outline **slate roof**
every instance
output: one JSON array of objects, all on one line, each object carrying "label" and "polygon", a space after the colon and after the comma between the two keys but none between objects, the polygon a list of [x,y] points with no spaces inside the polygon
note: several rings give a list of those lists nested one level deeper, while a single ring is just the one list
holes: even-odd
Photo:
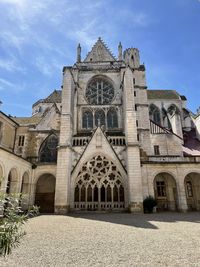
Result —
[{"label": "slate roof", "polygon": [[200,156],[200,142],[196,137],[196,133],[194,129],[189,132],[185,132],[184,135],[185,142],[184,143],[183,149],[184,155],[195,156]]},{"label": "slate roof", "polygon": [[40,103],[61,103],[61,99],[62,91],[60,90],[54,90],[47,98],[41,99],[39,100],[33,104],[33,107]]},{"label": "slate roof", "polygon": [[40,122],[41,118],[41,117],[34,116],[32,117],[12,117],[12,121],[13,120],[20,125],[34,125]]},{"label": "slate roof", "polygon": [[147,98],[150,99],[180,99],[180,95],[174,90],[147,90]]}]

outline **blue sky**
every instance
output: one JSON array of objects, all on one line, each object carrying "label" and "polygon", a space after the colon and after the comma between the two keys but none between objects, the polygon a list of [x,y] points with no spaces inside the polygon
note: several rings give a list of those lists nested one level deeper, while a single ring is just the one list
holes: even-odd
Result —
[{"label": "blue sky", "polygon": [[1,108],[5,113],[17,116],[31,116],[31,107],[34,102],[49,95],[55,89],[59,89],[62,82],[62,66],[71,65],[76,61],[76,45],[81,42],[83,58],[100,35],[113,53],[117,56],[117,45],[120,40],[124,49],[130,47],[139,47],[141,62],[146,64],[147,85],[149,89],[176,89],[180,94],[184,94],[188,100],[188,108],[195,112],[200,103],[200,0],[99,0],[23,0],[0,0],[0,92]]}]

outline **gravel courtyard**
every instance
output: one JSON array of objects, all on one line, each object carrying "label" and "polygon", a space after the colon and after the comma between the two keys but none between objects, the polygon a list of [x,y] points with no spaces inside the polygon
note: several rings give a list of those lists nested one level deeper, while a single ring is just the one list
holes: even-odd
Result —
[{"label": "gravel courtyard", "polygon": [[5,259],[0,258],[0,266],[17,266],[21,267],[38,266],[80,266],[136,266],[200,266],[200,213],[189,213],[185,214],[177,213],[165,213],[145,215],[134,215],[126,213],[118,213],[112,214],[107,213],[103,214],[72,214],[68,216],[43,215],[29,220],[25,227],[27,234],[22,240],[21,245],[12,252],[14,253]]}]

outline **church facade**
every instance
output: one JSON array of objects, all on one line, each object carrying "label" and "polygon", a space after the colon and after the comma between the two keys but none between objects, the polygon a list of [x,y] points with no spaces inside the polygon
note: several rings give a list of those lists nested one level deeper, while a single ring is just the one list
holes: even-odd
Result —
[{"label": "church facade", "polygon": [[32,105],[32,117],[12,117],[0,112],[0,175],[3,179],[1,183],[1,191],[8,193],[23,193],[21,202],[24,209],[35,204],[40,207],[41,212],[54,212],[58,214],[64,214],[70,211],[117,211],[128,210],[133,213],[143,212],[143,199],[150,195],[157,199],[157,210],[177,210],[181,211],[200,210],[200,115],[191,113],[186,106],[186,98],[174,90],[153,90],[147,89],[145,74],[145,66],[140,63],[139,49],[129,48],[124,51],[120,42],[118,46],[118,58],[114,57],[100,37],[84,60],[81,59],[81,46],[77,46],[77,60],[73,66],[64,66],[63,71],[63,80],[61,90],[55,90],[46,99],[41,99]]}]

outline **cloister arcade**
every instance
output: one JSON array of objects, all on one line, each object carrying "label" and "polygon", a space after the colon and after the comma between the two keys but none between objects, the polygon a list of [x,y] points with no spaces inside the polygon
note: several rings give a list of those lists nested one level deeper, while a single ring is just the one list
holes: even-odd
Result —
[{"label": "cloister arcade", "polygon": [[[122,210],[126,209],[127,205],[128,190],[126,180],[113,161],[102,155],[96,155],[84,163],[74,179],[72,208],[76,210]],[[38,166],[37,170],[32,170],[31,166],[28,162],[19,170],[13,163],[16,161],[11,160],[5,169],[4,161],[0,163],[0,177],[5,178],[1,182],[1,193],[22,194],[20,201],[24,210],[25,210],[31,205],[35,204],[40,206],[40,212],[54,212],[54,205],[56,173],[56,165],[52,165]],[[200,210],[200,173],[196,170],[189,171],[190,166],[186,165],[184,168],[180,169],[179,176],[175,175],[176,172],[160,171],[153,176],[154,170],[152,166],[152,178],[153,189],[152,194],[156,197],[158,211],[170,210],[173,211],[180,209],[180,203],[184,198],[189,211],[193,211]],[[187,173],[184,171],[188,168]]]},{"label": "cloister arcade", "polygon": [[160,210],[169,210],[174,211],[178,209],[178,202],[177,187],[176,182],[173,176],[170,174],[166,172],[162,172],[158,174],[157,174],[154,179],[154,194],[157,201],[157,209]]},{"label": "cloister arcade", "polygon": [[45,213],[53,213],[54,211],[54,207],[55,189],[55,183],[56,181],[55,176],[51,175],[53,174],[45,173],[39,177],[36,183],[35,198],[35,205],[39,206],[40,208],[40,212]]},{"label": "cloister arcade", "polygon": [[184,181],[185,183],[186,196],[187,202],[188,210],[200,210],[200,173],[194,172],[190,172],[192,173],[187,174]]}]

